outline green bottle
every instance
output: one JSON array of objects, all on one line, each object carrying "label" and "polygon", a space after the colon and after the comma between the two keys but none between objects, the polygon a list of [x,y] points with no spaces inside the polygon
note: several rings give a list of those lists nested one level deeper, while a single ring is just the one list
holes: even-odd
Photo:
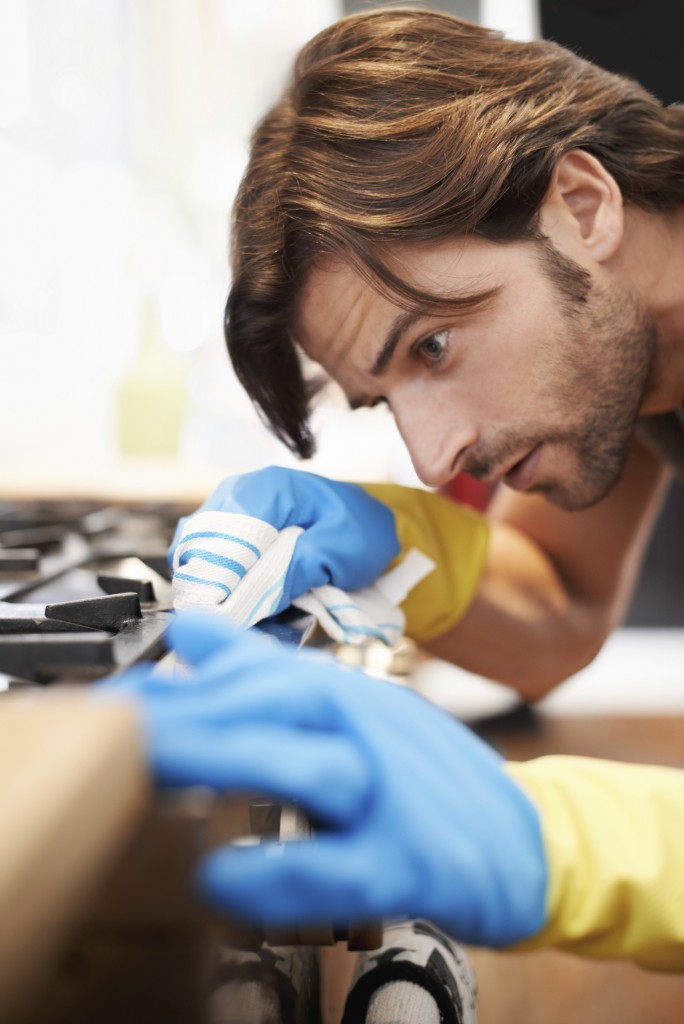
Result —
[{"label": "green bottle", "polygon": [[116,394],[117,438],[119,451],[123,455],[172,456],[178,453],[180,435],[186,411],[186,384],[184,368],[178,355],[166,345],[162,337],[157,296],[146,296],[141,303],[141,330],[137,352],[128,370],[118,384]]}]

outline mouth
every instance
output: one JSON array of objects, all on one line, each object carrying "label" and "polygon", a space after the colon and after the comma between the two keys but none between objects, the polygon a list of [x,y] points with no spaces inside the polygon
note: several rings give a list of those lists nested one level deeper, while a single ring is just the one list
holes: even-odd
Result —
[{"label": "mouth", "polygon": [[529,490],[533,485],[543,445],[539,443],[521,459],[507,469],[501,478],[506,485],[517,491],[523,492]]}]

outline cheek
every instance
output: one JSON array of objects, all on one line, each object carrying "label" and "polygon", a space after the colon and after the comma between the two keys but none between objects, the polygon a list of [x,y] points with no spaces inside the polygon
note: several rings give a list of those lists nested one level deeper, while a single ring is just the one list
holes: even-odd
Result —
[{"label": "cheek", "polygon": [[392,408],[396,416],[406,408],[423,410],[425,418],[443,420],[471,415],[473,411],[494,400],[498,390],[502,389],[498,373],[493,373],[486,360],[476,357],[461,361],[458,365],[443,371],[433,370],[406,380],[394,386],[388,396]]},{"label": "cheek", "polygon": [[435,437],[451,430],[466,421],[473,422],[479,401],[472,388],[463,387],[458,380],[439,379],[433,377],[429,379],[416,379],[393,388],[388,398],[397,426],[405,441],[415,437],[429,435]]},{"label": "cheek", "polygon": [[522,323],[513,323],[501,330],[494,344],[479,347],[463,367],[459,376],[462,392],[469,401],[478,403],[479,407],[486,410],[488,419],[495,422],[508,419],[513,415],[520,416],[527,404],[543,394],[549,365],[550,343],[539,340],[539,331],[533,334],[531,324],[526,331]]},{"label": "cheek", "polygon": [[435,375],[429,376],[417,376],[391,386],[386,392],[386,397],[395,416],[399,416],[405,409],[420,409],[444,412],[462,399],[461,388],[457,379]]},{"label": "cheek", "polygon": [[404,439],[429,435],[435,439],[444,435],[456,439],[487,434],[493,429],[507,428],[524,417],[526,410],[540,401],[540,391],[531,385],[525,363],[510,350],[498,358],[477,355],[463,362],[454,374],[434,375],[415,379],[393,389],[389,400],[398,427]]}]

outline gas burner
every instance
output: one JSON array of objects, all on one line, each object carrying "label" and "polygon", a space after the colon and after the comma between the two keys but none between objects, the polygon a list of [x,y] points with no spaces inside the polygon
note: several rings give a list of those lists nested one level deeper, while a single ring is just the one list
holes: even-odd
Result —
[{"label": "gas burner", "polygon": [[0,503],[0,690],[55,683],[88,682],[125,669],[138,662],[159,659],[165,652],[163,635],[171,613],[171,587],[166,554],[178,520],[187,510],[171,505],[103,506],[93,502]]}]

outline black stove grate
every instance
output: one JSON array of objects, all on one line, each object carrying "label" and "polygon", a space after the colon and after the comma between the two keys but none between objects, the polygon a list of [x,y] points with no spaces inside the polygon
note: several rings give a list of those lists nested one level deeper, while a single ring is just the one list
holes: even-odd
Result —
[{"label": "black stove grate", "polygon": [[106,506],[91,502],[50,502],[0,503],[0,691],[22,686],[92,681],[145,660],[158,660],[165,652],[163,636],[171,611],[171,587],[166,554],[179,517],[188,510],[170,504]]}]

